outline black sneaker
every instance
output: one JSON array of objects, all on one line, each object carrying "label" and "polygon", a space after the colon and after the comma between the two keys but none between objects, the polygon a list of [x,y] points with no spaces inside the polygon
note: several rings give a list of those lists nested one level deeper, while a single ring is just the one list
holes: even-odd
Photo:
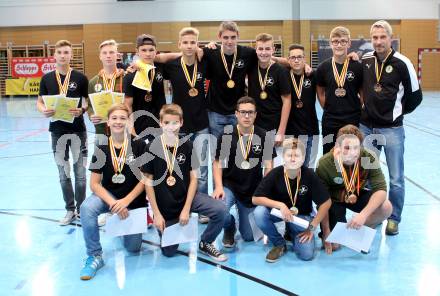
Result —
[{"label": "black sneaker", "polygon": [[224,232],[222,242],[224,247],[227,248],[233,248],[235,245],[235,238],[236,228],[234,227],[231,229],[224,229]]},{"label": "black sneaker", "polygon": [[225,261],[228,259],[227,256],[222,253],[216,249],[214,245],[211,243],[200,241],[199,246],[199,250],[203,253],[207,255],[217,261],[221,261],[219,262]]}]

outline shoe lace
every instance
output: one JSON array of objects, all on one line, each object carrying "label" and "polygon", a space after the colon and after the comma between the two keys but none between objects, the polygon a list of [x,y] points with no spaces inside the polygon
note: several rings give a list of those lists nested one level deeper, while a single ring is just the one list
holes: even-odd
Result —
[{"label": "shoe lace", "polygon": [[218,257],[222,254],[214,247],[214,245],[209,243],[205,243],[205,246],[209,253],[216,257]]}]

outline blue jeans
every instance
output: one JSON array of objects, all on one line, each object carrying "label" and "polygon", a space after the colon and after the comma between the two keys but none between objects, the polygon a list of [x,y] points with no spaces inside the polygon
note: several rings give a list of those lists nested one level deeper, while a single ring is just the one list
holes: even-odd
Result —
[{"label": "blue jeans", "polygon": [[388,128],[370,128],[361,124],[360,128],[365,137],[364,144],[365,147],[374,151],[379,155],[383,147],[384,150],[389,173],[389,178],[390,182],[389,187],[389,199],[393,207],[393,212],[389,218],[398,222],[401,222],[401,216],[404,204],[405,192],[404,165],[404,148],[405,132],[403,126]]},{"label": "blue jeans", "polygon": [[[109,206],[100,198],[93,194],[85,199],[81,206],[81,222],[83,230],[83,234],[88,256],[102,256],[102,247],[100,243],[100,236],[98,222],[98,217],[100,214],[109,212]],[[142,241],[142,234],[134,234],[123,236],[123,246],[130,252],[140,252]]]},{"label": "blue jeans", "polygon": [[198,162],[200,166],[198,170],[198,190],[196,191],[203,193],[208,194],[208,166],[212,163],[209,152],[208,147],[210,142],[209,133],[209,127],[204,129],[197,132],[193,133],[190,139],[193,143],[194,151],[198,158]]},{"label": "blue jeans", "polygon": [[[211,134],[218,138],[223,134],[225,126],[230,125],[234,126],[237,124],[237,120],[235,114],[225,115],[210,111],[209,113],[208,111],[209,124],[209,128],[211,132]],[[232,128],[231,126],[231,130],[232,132]]]},{"label": "blue jeans", "polygon": [[317,157],[319,149],[319,135],[313,136],[303,135],[299,135],[298,138],[305,146],[306,150],[305,161],[304,159],[304,164],[306,167],[314,169],[315,167]]},{"label": "blue jeans", "polygon": [[[254,211],[255,220],[257,225],[262,231],[269,239],[274,246],[280,246],[285,245],[285,241],[281,234],[278,231],[275,225],[275,223],[283,221],[283,220],[270,214],[271,208],[263,206],[257,206]],[[300,243],[298,235],[305,230],[292,223],[286,223],[286,224],[291,235],[292,239],[294,239],[293,244],[293,250],[301,260],[306,260],[304,261],[312,260],[314,256],[315,242],[314,236],[309,242],[304,243]],[[312,217],[308,216],[301,215],[297,217],[299,217],[310,221]]]},{"label": "blue jeans", "polygon": [[[52,132],[51,135],[53,155],[59,172],[59,178],[66,210],[74,211],[76,206],[76,208],[79,213],[81,203],[84,201],[86,193],[86,170],[88,149],[87,144],[87,133],[83,132],[67,134],[57,133]],[[70,169],[69,150],[71,149],[73,161],[73,168],[75,179],[75,192],[73,189],[70,173]]]},{"label": "blue jeans", "polygon": [[224,200],[226,207],[225,217],[224,230],[235,230],[235,218],[230,213],[230,209],[235,203],[238,211],[239,223],[239,230],[243,240],[248,241],[253,241],[253,234],[252,229],[249,222],[249,214],[253,212],[254,208],[250,208],[246,207],[238,200],[236,198],[233,192],[229,188],[225,187],[224,188],[225,195]]}]

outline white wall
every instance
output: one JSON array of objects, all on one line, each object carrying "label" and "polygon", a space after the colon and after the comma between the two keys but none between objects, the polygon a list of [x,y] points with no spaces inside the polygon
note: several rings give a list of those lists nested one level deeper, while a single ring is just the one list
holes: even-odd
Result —
[{"label": "white wall", "polygon": [[158,0],[142,2],[118,2],[111,0],[0,0],[0,26],[58,25],[71,24],[114,23],[187,21],[218,21],[227,19],[238,20],[278,20],[301,19],[377,19],[381,18],[390,19],[438,19],[438,7],[440,0],[224,0],[220,1],[210,0]]}]

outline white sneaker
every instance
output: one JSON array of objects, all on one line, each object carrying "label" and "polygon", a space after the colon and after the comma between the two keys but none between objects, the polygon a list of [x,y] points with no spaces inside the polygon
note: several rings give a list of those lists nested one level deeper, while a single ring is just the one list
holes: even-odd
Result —
[{"label": "white sneaker", "polygon": [[62,226],[64,226],[68,225],[75,219],[75,215],[74,211],[67,211],[65,217],[59,220],[59,224]]}]

